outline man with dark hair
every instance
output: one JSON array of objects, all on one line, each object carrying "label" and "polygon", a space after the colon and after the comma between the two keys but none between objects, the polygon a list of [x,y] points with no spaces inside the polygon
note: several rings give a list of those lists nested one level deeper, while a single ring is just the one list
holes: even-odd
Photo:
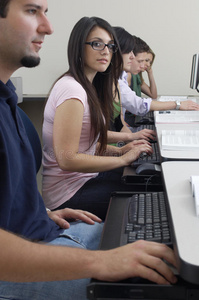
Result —
[{"label": "man with dark hair", "polygon": [[[141,241],[119,248],[107,251],[90,251],[97,249],[102,229],[102,222],[97,216],[85,211],[66,209],[53,212],[47,212],[40,194],[37,189],[34,157],[21,119],[17,110],[17,98],[14,87],[9,79],[16,70],[21,67],[36,67],[40,61],[39,53],[46,34],[51,34],[53,30],[47,18],[47,0],[11,0],[9,1],[0,1],[0,136],[0,193],[1,197],[0,204],[0,281],[0,298],[13,299],[82,299],[86,299],[86,286],[92,276],[100,280],[108,280],[112,281],[134,276],[142,276],[158,283],[176,282],[175,277],[162,259],[163,258],[175,265],[175,260],[173,251],[164,245]],[[65,219],[76,220],[69,224]]]},{"label": "man with dark hair", "polygon": [[8,5],[11,0],[4,0],[0,1],[0,17],[5,18],[7,14],[8,6]]}]

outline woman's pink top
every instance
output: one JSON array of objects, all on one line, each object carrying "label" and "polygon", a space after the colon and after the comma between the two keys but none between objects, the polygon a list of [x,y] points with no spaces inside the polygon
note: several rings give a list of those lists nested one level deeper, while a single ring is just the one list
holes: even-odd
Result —
[{"label": "woman's pink top", "polygon": [[[91,126],[90,117],[90,112],[87,99],[87,94],[83,88],[73,77],[66,75],[56,83],[51,92],[45,108],[44,115],[43,132],[42,130],[43,138],[43,175],[42,194],[47,208],[52,209],[56,208],[68,200],[90,179],[97,176],[99,173],[85,173],[65,171],[59,167],[55,157],[53,146],[53,126],[56,109],[61,104],[69,99],[78,99],[83,104],[84,110],[81,135],[79,143],[79,153],[83,153],[93,155],[95,154],[96,148],[97,140],[92,144]],[[68,153],[63,149],[60,155],[70,157],[70,153]],[[76,117],[75,115],[71,116],[71,120]]]}]

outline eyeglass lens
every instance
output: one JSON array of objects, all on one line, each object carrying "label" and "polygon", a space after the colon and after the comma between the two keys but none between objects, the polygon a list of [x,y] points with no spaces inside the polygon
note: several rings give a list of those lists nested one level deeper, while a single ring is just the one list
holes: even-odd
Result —
[{"label": "eyeglass lens", "polygon": [[93,41],[95,42],[89,42],[85,44],[90,44],[94,50],[100,50],[98,51],[103,50],[104,50],[106,46],[108,47],[109,51],[114,53],[115,52],[117,51],[117,46],[114,44],[106,44],[102,42],[97,42]]}]

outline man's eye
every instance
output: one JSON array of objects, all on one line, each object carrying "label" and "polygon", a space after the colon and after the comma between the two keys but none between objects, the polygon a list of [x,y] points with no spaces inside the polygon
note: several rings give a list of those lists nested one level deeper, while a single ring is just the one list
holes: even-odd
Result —
[{"label": "man's eye", "polygon": [[30,9],[29,8],[28,13],[33,15],[36,14],[37,10],[36,12],[36,9]]}]

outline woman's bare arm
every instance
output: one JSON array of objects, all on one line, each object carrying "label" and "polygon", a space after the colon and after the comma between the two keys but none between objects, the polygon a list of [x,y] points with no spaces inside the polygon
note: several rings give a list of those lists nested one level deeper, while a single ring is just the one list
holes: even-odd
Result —
[{"label": "woman's bare arm", "polygon": [[92,172],[100,172],[110,170],[124,166],[128,165],[138,158],[141,153],[150,151],[148,144],[138,145],[136,149],[127,156],[125,153],[125,155],[117,149],[116,149],[118,156],[106,156],[107,153],[103,156],[94,155],[79,153],[79,145],[82,127],[83,115],[83,105],[80,101],[75,99],[71,99],[66,101],[57,108],[55,114],[53,132],[53,141],[55,156],[60,168],[64,170],[75,172],[83,172],[87,173]]}]

